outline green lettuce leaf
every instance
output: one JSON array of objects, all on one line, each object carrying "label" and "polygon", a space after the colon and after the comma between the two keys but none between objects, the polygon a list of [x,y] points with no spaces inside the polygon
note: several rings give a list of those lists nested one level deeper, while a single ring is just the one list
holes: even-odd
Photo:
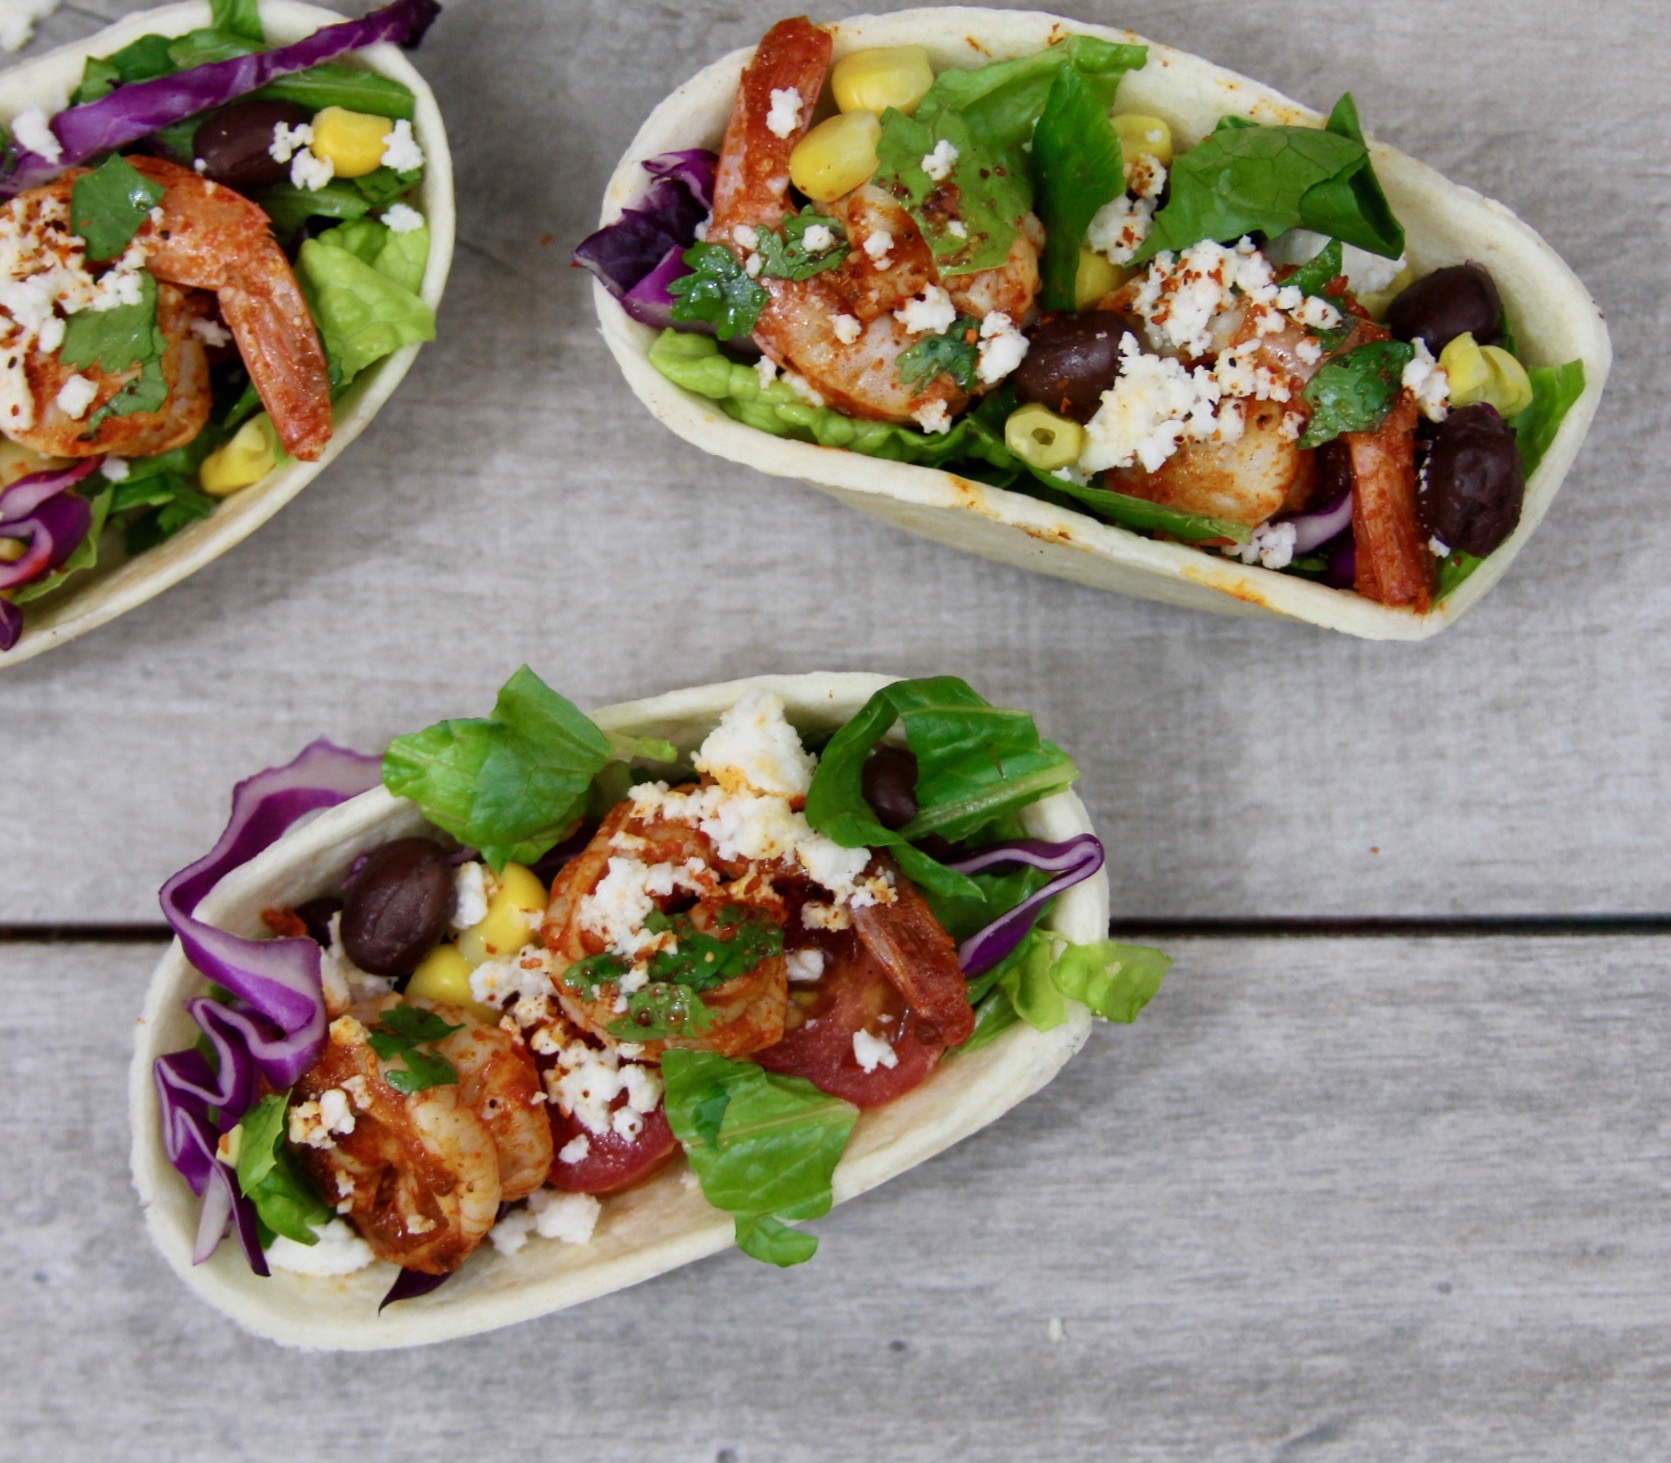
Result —
[{"label": "green lettuce leaf", "polygon": [[348,220],[361,218],[370,211],[371,203],[349,182],[334,180],[318,190],[301,189],[287,183],[261,190],[254,198],[271,220],[275,234],[282,238],[288,238],[309,219],[315,217],[336,218]]},{"label": "green lettuce leaf", "polygon": [[666,1111],[671,1127],[683,1146],[709,1203],[735,1215],[738,1245],[754,1258],[781,1266],[804,1262],[816,1251],[816,1239],[789,1230],[782,1222],[823,1217],[832,1205],[831,1179],[859,1113],[855,1106],[826,1094],[804,1079],[766,1072],[755,1064],[730,1060],[710,1052],[674,1049],[663,1054]]},{"label": "green lettuce leaf", "polygon": [[307,1246],[318,1242],[313,1227],[327,1223],[333,1215],[301,1178],[283,1147],[290,1091],[268,1095],[244,1116],[235,1167],[241,1192],[251,1200],[265,1229]]},{"label": "green lettuce leaf", "polygon": [[505,683],[489,718],[443,720],[422,732],[393,739],[384,755],[383,780],[390,793],[416,801],[430,821],[481,853],[496,872],[512,861],[531,864],[579,825],[593,778],[617,755],[609,739],[582,713],[524,665]]},{"label": "green lettuce leaf", "polygon": [[1158,991],[1173,961],[1158,950],[1106,941],[1076,945],[1036,926],[1001,964],[980,981],[987,988],[978,1001],[976,1029],[958,1052],[977,1050],[1020,1020],[1044,1032],[1067,1020],[1069,999],[1086,1005],[1098,1019],[1130,1025]]},{"label": "green lettuce leaf", "polygon": [[427,225],[399,234],[382,222],[362,218],[342,224],[324,235],[334,246],[347,250],[404,289],[416,293],[421,286],[430,251],[430,233]]},{"label": "green lettuce leaf", "polygon": [[[954,841],[969,838],[1028,805],[1067,787],[1079,776],[1077,767],[1057,746],[1040,738],[1030,714],[991,706],[958,677],[900,681],[879,690],[853,718],[834,734],[823,752],[807,798],[806,815],[811,826],[845,847],[889,847],[912,881],[938,896],[983,899],[982,887],[910,845],[933,832]],[[862,772],[869,751],[896,722],[903,722],[907,743],[918,759],[917,816],[898,832],[883,827],[862,794]]]},{"label": "green lettuce leaf", "polygon": [[332,242],[333,231],[303,243],[296,270],[326,348],[346,385],[368,366],[408,346],[435,339],[435,313],[411,288],[405,287],[355,253]]},{"label": "green lettuce leaf", "polygon": [[1100,209],[1126,190],[1121,146],[1100,88],[1072,67],[1063,67],[1056,76],[1033,136],[1032,162],[1038,199],[1037,210],[1046,230],[1046,244],[1041,264],[1043,310],[1072,310],[1076,308],[1076,283],[1080,254],[1090,223]]},{"label": "green lettuce leaf", "polygon": [[1100,1019],[1129,1025],[1157,993],[1173,960],[1155,949],[1102,940],[1091,944],[1067,944],[1059,952],[1051,970],[1052,981],[1063,994],[1086,1005]]}]

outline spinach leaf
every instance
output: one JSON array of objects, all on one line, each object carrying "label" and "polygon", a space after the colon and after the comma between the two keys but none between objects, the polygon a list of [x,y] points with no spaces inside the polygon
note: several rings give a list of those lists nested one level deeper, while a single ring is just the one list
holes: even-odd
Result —
[{"label": "spinach leaf", "polygon": [[831,1178],[859,1113],[857,1107],[824,1093],[804,1079],[768,1073],[755,1064],[731,1060],[713,1053],[675,1048],[663,1054],[666,1111],[672,1129],[683,1145],[708,1202],[735,1215],[738,1244],[753,1257],[779,1266],[802,1263],[817,1250],[813,1236],[794,1237],[780,1221],[815,1219],[827,1213],[832,1203]]},{"label": "spinach leaf", "polygon": [[283,1147],[290,1091],[270,1094],[246,1114],[239,1125],[241,1132],[235,1168],[241,1191],[254,1205],[261,1222],[270,1231],[309,1246],[318,1242],[313,1227],[327,1223],[333,1215],[304,1182]]},{"label": "spinach leaf", "polygon": [[[889,847],[910,879],[937,896],[982,899],[981,887],[911,845],[932,832],[955,841],[972,836],[1007,815],[1071,785],[1079,770],[1057,746],[1040,738],[1030,714],[994,707],[956,677],[895,682],[875,693],[857,715],[836,732],[824,750],[806,802],[809,825],[845,847]],[[918,759],[917,816],[898,832],[883,827],[862,795],[862,772],[869,751],[898,720],[903,722],[907,743]]]},{"label": "spinach leaf", "polygon": [[1020,1020],[1007,993],[994,985],[985,995],[975,1002],[976,1024],[970,1037],[954,1050],[954,1055],[973,1052],[988,1044]]},{"label": "spinach leaf", "polygon": [[377,1056],[386,1061],[401,1059],[405,1066],[388,1070],[384,1077],[391,1087],[407,1095],[439,1086],[458,1084],[459,1075],[453,1062],[438,1053],[420,1050],[420,1045],[439,1041],[462,1029],[461,1025],[450,1024],[434,1013],[418,1006],[402,1004],[389,1009],[368,1031],[368,1040]]},{"label": "spinach leaf", "polygon": [[59,357],[63,364],[75,370],[94,366],[107,373],[115,373],[161,358],[168,344],[156,324],[157,285],[154,276],[142,269],[136,273],[141,298],[135,303],[100,312],[85,310],[69,317]]},{"label": "spinach leaf", "polygon": [[1075,500],[1100,518],[1136,531],[1164,533],[1184,543],[1197,543],[1221,539],[1244,543],[1251,542],[1252,530],[1244,525],[1203,515],[1186,512],[1091,484],[1079,484],[1027,466],[1036,479]]},{"label": "spinach leaf", "polygon": [[1109,108],[1098,87],[1075,69],[1067,66],[1057,73],[1033,137],[1032,161],[1038,201],[1037,210],[1046,230],[1046,244],[1041,265],[1044,310],[1076,309],[1076,281],[1080,255],[1090,223],[1100,209],[1126,190],[1121,144],[1109,117]]},{"label": "spinach leaf", "polygon": [[586,716],[523,665],[501,689],[491,717],[449,720],[391,742],[384,756],[384,783],[393,794],[416,801],[429,820],[467,845],[478,848],[496,872],[511,860],[531,864],[578,826],[592,780],[617,754],[610,741]]},{"label": "spinach leaf", "polygon": [[1299,225],[1394,259],[1403,253],[1404,235],[1382,195],[1348,95],[1336,108],[1327,127],[1225,125],[1175,160],[1170,178],[1171,194],[1134,261],[1141,264],[1163,250],[1178,252],[1206,239],[1230,242],[1257,231],[1274,236]]},{"label": "spinach leaf", "polygon": [[101,263],[120,257],[165,193],[163,185],[143,176],[118,154],[113,154],[97,168],[78,177],[72,187],[71,219],[73,231],[85,241],[87,260]]},{"label": "spinach leaf", "polygon": [[668,287],[674,299],[670,317],[682,323],[703,322],[712,325],[719,339],[727,340],[739,334],[751,334],[769,298],[768,292],[745,272],[730,249],[723,244],[696,244],[682,256],[693,272],[672,282]]},{"label": "spinach leaf", "polygon": [[[821,215],[810,205],[785,221],[782,232],[764,230],[760,232],[759,250],[763,263],[762,276],[804,281],[825,270],[841,267],[850,251],[844,226],[835,219]],[[834,235],[835,243],[820,251],[813,251],[806,245],[806,233],[815,226],[824,226]]]},{"label": "spinach leaf", "polygon": [[106,58],[90,58],[85,62],[82,80],[70,99],[72,105],[80,105],[101,99],[120,86],[171,74],[175,69],[169,53],[171,38],[147,34]]},{"label": "spinach leaf", "polygon": [[1298,445],[1302,450],[1314,448],[1344,433],[1378,430],[1400,394],[1402,372],[1415,355],[1412,346],[1398,340],[1388,340],[1368,344],[1325,362],[1302,392],[1314,410],[1307,428]]},{"label": "spinach leaf", "polygon": [[279,184],[259,192],[254,199],[271,219],[275,234],[283,238],[290,236],[311,217],[322,217],[349,220],[362,218],[370,211],[371,203],[350,183],[334,180],[317,190],[300,189],[290,184]]},{"label": "spinach leaf", "polygon": [[250,94],[250,99],[291,101],[315,111],[332,106],[397,120],[415,121],[416,110],[415,95],[405,84],[383,75],[339,62],[326,62],[300,72],[281,77]]},{"label": "spinach leaf", "polygon": [[898,378],[906,385],[917,387],[945,373],[964,391],[973,391],[977,381],[979,323],[968,316],[959,316],[945,332],[920,337],[897,358]]}]

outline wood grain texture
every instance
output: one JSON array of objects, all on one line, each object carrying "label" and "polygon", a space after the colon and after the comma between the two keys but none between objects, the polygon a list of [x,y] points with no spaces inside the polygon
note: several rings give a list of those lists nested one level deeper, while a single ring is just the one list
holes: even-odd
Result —
[{"label": "wood grain texture", "polygon": [[561,1458],[795,1463],[821,1457],[917,1459],[1621,1460],[1662,1457],[1671,1422],[1671,1239],[1665,1180],[1666,939],[1178,941],[1169,984],[1134,1028],[1102,1028],[1053,1085],[984,1134],[830,1216],[814,1263],[779,1274],[729,1253],[571,1313],[433,1351],[352,1357],[294,1355],[247,1337],[190,1298],[146,1245],[125,1171],[123,1072],[150,951],[89,946],[0,950],[8,1014],[0,1030],[0,1456],[23,1458]]},{"label": "wood grain texture", "polygon": [[[1611,315],[1619,364],[1592,437],[1548,523],[1492,598],[1459,629],[1424,647],[1370,646],[1289,626],[1240,623],[1123,600],[1002,568],[900,535],[802,489],[709,460],[644,419],[607,358],[567,249],[591,226],[604,178],[645,112],[700,62],[754,38],[782,7],[769,0],[642,5],[466,0],[439,24],[420,58],[446,109],[463,183],[460,254],[435,345],[355,450],[258,536],[160,600],[92,637],[0,678],[9,777],[0,923],[155,919],[155,887],[214,838],[232,781],[323,733],[366,747],[437,717],[479,710],[521,660],[589,704],[770,669],[964,673],[994,699],[1029,707],[1084,766],[1087,800],[1120,849],[1113,862],[1115,910],[1132,916],[1660,911],[1671,874],[1671,789],[1655,764],[1671,705],[1671,517],[1662,510],[1671,433],[1662,344],[1671,333],[1671,178],[1660,155],[1671,112],[1653,36],[1665,34],[1660,0],[1599,5],[1383,0],[1352,9],[1302,2],[1063,4],[1196,50],[1323,106],[1349,86],[1374,127],[1396,144],[1518,209],[1573,262]],[[63,39],[130,5],[62,9],[44,32]]]}]

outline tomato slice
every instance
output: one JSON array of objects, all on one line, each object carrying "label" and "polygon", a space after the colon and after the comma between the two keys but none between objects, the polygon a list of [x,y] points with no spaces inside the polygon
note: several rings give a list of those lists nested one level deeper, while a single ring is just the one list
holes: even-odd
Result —
[{"label": "tomato slice", "polygon": [[[885,971],[851,933],[818,933],[815,944],[826,955],[826,971],[816,987],[791,988],[790,1026],[781,1042],[750,1057],[767,1070],[808,1079],[825,1092],[866,1108],[884,1105],[923,1083],[946,1047],[942,1041],[921,1038],[917,1019]],[[854,1035],[863,1029],[890,1043],[896,1065],[877,1065],[867,1073],[854,1055]]]},{"label": "tomato slice", "polygon": [[[553,1102],[548,1109],[557,1154],[546,1182],[558,1190],[599,1195],[617,1192],[650,1177],[671,1158],[679,1146],[666,1117],[664,1104],[645,1116],[642,1130],[630,1140],[613,1131],[600,1135],[589,1131],[573,1116],[564,1116]],[[563,1147],[582,1133],[588,1138],[589,1151],[578,1163],[565,1163],[560,1156]]]}]

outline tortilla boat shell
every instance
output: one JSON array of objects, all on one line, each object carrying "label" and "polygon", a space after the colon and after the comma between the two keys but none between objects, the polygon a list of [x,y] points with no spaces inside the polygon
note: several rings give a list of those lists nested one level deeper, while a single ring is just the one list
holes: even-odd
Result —
[{"label": "tortilla boat shell", "polygon": [[[16,646],[0,656],[0,668],[15,665],[126,613],[205,566],[255,531],[323,471],[364,431],[410,369],[420,347],[408,346],[368,368],[337,402],[334,434],[319,461],[285,463],[255,485],[224,499],[211,516],[131,560],[76,576],[61,591],[25,607],[25,628]],[[431,251],[419,294],[433,309],[440,304],[452,259],[455,223],[451,157],[439,108],[424,79],[398,47],[383,43],[343,59],[404,83],[416,94],[415,133],[427,157],[420,204],[431,233]],[[146,34],[180,35],[211,24],[207,0],[195,1],[137,13],[79,43],[62,47],[0,76],[0,121],[31,107],[59,105],[79,82],[86,58],[110,54]],[[260,11],[270,43],[287,44],[344,19],[342,14],[292,0],[261,0]]]},{"label": "tortilla boat shell", "polygon": [[[175,942],[154,972],[138,1027],[130,1083],[133,1175],[150,1233],[172,1267],[202,1298],[250,1331],[290,1346],[364,1350],[412,1346],[477,1333],[547,1314],[636,1283],[732,1245],[733,1221],[683,1182],[687,1167],[682,1157],[643,1186],[606,1199],[594,1239],[584,1247],[535,1238],[513,1257],[485,1245],[435,1294],[376,1311],[397,1270],[380,1262],[347,1277],[255,1276],[230,1238],[204,1266],[190,1263],[198,1202],[164,1156],[151,1064],[157,1056],[189,1046],[197,1035],[182,1002],[207,988]],[[1091,1017],[1077,1004],[1066,1024],[1044,1034],[1020,1023],[976,1053],[946,1059],[924,1085],[887,1106],[862,1113],[833,1181],[838,1204],[894,1177],[982,1128],[1047,1083],[1086,1040]],[[378,788],[294,831],[220,885],[202,907],[206,919],[243,935],[262,935],[261,909],[295,903],[333,887],[356,854],[425,826],[416,806]],[[667,738],[689,753],[728,707],[749,690],[775,691],[800,730],[828,734],[852,716],[889,677],[864,674],[817,674],[747,680],[697,688],[602,710],[594,718],[606,730]],[[1077,943],[1105,938],[1108,918],[1108,882],[1102,873],[1062,895],[1046,924]],[[1026,809],[1022,819],[1033,836],[1059,840],[1092,830],[1085,808],[1073,793],[1061,793]]]},{"label": "tortilla boat shell", "polygon": [[[855,507],[926,537],[1014,565],[1104,589],[1231,614],[1282,616],[1372,639],[1425,639],[1458,619],[1495,584],[1545,515],[1589,427],[1610,366],[1611,350],[1601,314],[1574,273],[1536,233],[1505,208],[1387,146],[1371,142],[1373,160],[1394,209],[1407,228],[1410,260],[1420,272],[1469,259],[1485,263],[1497,279],[1529,365],[1553,365],[1582,358],[1588,385],[1528,486],[1525,510],[1517,532],[1440,605],[1424,616],[1178,544],[1156,541],[1019,493],[992,488],[947,472],[774,437],[731,420],[713,403],[675,388],[650,365],[647,354],[658,332],[632,321],[599,284],[593,290],[603,334],[633,390],[657,419],[688,441],[717,456],[779,476],[799,478]],[[1030,54],[1071,32],[1136,43],[1136,34],[1038,13],[946,7],[853,18],[831,24],[836,56],[877,45],[922,44],[940,70]],[[1180,144],[1194,145],[1227,113],[1264,123],[1321,125],[1323,117],[1260,84],[1184,52],[1147,41],[1149,64],[1121,81],[1120,106],[1166,118]],[[719,145],[749,50],[740,50],[706,68],[657,106],[631,145],[607,188],[601,222],[612,222],[647,186],[639,161],[671,149]]]}]

